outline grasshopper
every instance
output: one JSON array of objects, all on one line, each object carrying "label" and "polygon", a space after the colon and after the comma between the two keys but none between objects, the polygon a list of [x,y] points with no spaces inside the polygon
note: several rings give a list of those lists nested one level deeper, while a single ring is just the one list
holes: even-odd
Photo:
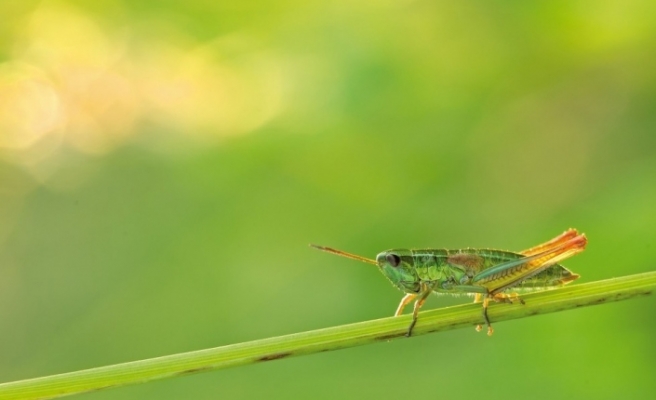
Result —
[{"label": "grasshopper", "polygon": [[[390,280],[393,285],[405,293],[394,315],[399,317],[407,305],[414,300],[413,318],[405,336],[410,336],[418,318],[418,312],[431,293],[456,294],[473,294],[475,303],[482,302],[482,314],[487,327],[487,334],[492,336],[493,330],[487,312],[490,301],[510,303],[517,301],[525,304],[516,291],[553,288],[569,283],[580,277],[558,263],[584,250],[587,243],[586,235],[578,233],[574,228],[569,230],[547,242],[520,252],[514,252],[491,249],[391,249],[379,253],[375,260],[327,247],[315,245],[309,245],[320,250],[378,266],[381,272]],[[476,325],[476,330],[481,331],[481,325]]]}]

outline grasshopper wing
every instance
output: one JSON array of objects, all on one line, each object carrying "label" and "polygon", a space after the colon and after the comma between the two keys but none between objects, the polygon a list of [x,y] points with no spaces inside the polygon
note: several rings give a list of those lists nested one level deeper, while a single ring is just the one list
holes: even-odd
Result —
[{"label": "grasshopper wing", "polygon": [[583,235],[578,235],[563,242],[563,243],[533,255],[515,260],[501,263],[493,266],[475,275],[472,279],[472,284],[478,285],[487,288],[488,292],[492,294],[497,293],[519,284],[523,281],[536,275],[553,265],[584,250],[587,243],[587,238]]}]

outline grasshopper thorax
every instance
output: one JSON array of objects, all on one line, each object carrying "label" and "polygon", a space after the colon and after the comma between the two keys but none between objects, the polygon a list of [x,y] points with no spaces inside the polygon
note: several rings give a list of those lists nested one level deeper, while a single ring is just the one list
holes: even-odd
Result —
[{"label": "grasshopper thorax", "polygon": [[412,293],[416,293],[420,291],[419,280],[414,263],[414,258],[411,250],[403,249],[393,249],[379,253],[376,258],[376,263],[381,271],[390,281],[394,286],[405,292]]}]

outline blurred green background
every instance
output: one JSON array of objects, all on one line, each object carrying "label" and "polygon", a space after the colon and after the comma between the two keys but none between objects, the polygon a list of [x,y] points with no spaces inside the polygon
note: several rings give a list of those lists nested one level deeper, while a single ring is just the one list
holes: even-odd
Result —
[{"label": "blurred green background", "polygon": [[[354,1],[62,1],[1,0],[0,7],[0,380],[5,382],[390,316],[402,296],[373,268],[308,249],[311,242],[370,256],[390,247],[487,247],[522,250],[574,227],[589,235],[588,251],[564,263],[588,281],[654,270],[656,211],[656,5],[651,0],[513,2],[392,0]],[[656,391],[656,301],[654,297],[497,324],[493,338],[468,329],[87,394],[87,399],[342,398],[577,398],[604,399],[651,398]],[[432,297],[426,309],[471,301]]]}]

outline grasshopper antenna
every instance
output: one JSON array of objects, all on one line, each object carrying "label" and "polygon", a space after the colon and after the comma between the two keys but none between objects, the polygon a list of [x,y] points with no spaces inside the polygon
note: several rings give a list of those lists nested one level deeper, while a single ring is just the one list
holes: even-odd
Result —
[{"label": "grasshopper antenna", "polygon": [[322,251],[334,254],[340,256],[356,260],[375,265],[378,265],[375,260],[364,257],[349,253],[339,250],[327,247],[311,244],[309,246]]}]

